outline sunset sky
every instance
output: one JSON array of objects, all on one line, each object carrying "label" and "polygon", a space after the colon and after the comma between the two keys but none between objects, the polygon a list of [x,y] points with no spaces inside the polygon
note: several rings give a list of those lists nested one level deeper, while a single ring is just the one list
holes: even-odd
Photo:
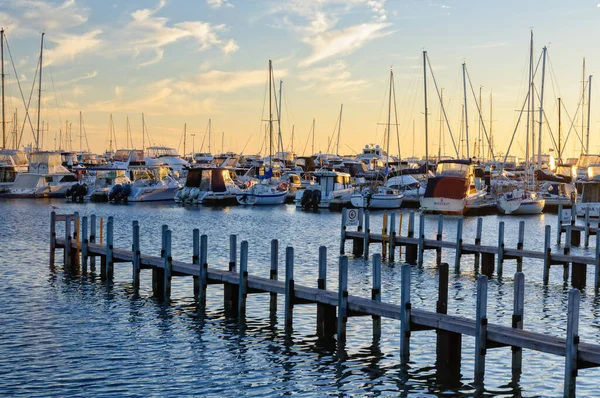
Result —
[{"label": "sunset sky", "polygon": [[[444,102],[455,140],[461,133],[461,105],[463,101],[462,65],[465,61],[475,92],[481,91],[483,117],[489,130],[490,92],[493,96],[494,153],[506,153],[526,93],[530,30],[534,31],[534,59],[537,63],[544,45],[548,47],[544,108],[550,124],[543,123],[543,151],[551,148],[550,127],[557,140],[558,124],[557,97],[561,97],[567,110],[562,113],[563,138],[573,119],[580,133],[581,111],[576,114],[582,88],[582,61],[586,58],[585,80],[600,69],[600,0],[475,1],[471,0],[408,1],[400,0],[184,0],[84,1],[0,0],[0,26],[4,27],[12,58],[5,49],[7,120],[12,124],[12,115],[17,107],[21,127],[25,112],[12,65],[13,61],[27,103],[32,90],[39,53],[41,32],[45,32],[41,119],[49,123],[50,130],[44,134],[44,149],[54,149],[67,120],[72,121],[73,150],[79,150],[79,110],[83,114],[90,150],[102,153],[109,145],[109,116],[113,115],[118,147],[126,147],[126,116],[130,119],[134,146],[142,147],[142,112],[152,143],[171,146],[183,151],[182,134],[186,122],[188,134],[186,152],[207,150],[206,128],[212,118],[212,152],[226,151],[257,153],[263,144],[267,108],[263,111],[269,59],[273,60],[276,83],[283,79],[282,135],[286,150],[291,149],[291,129],[295,126],[294,151],[300,155],[312,152],[309,131],[315,117],[315,151],[327,151],[328,140],[335,135],[340,105],[344,105],[339,154],[355,154],[367,143],[382,144],[387,116],[389,69],[394,69],[401,156],[424,155],[424,121],[422,51],[427,50],[438,86],[444,89]],[[431,77],[428,73],[430,153],[438,152],[440,128],[440,105]],[[592,81],[590,153],[600,153],[600,92],[598,79]],[[468,86],[469,145],[472,156],[479,129],[475,102]],[[525,122],[516,134],[511,154],[519,156],[525,152]],[[567,144],[567,156],[578,156],[581,145],[573,131]],[[37,85],[31,98],[30,116],[34,130],[37,122]],[[444,128],[444,154],[455,156],[448,129]],[[22,145],[34,142],[29,122],[23,132]],[[390,153],[399,152],[394,128]],[[541,68],[536,83],[539,93]]]}]

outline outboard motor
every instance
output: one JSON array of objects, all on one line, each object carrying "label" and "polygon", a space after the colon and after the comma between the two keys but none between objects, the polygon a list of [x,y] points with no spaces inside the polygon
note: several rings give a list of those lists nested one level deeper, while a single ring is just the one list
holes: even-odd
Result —
[{"label": "outboard motor", "polygon": [[118,197],[121,192],[123,188],[124,187],[120,184],[115,184],[110,190],[108,194],[108,200],[111,201],[118,201]]},{"label": "outboard motor", "polygon": [[131,193],[131,184],[124,184],[119,196],[121,200],[126,203],[128,202],[128,197]]},{"label": "outboard motor", "polygon": [[73,187],[69,187],[65,193],[65,197],[67,198],[72,197],[73,193]]},{"label": "outboard motor", "polygon": [[79,203],[83,203],[84,197],[87,193],[87,188],[88,188],[86,184],[76,184],[78,185],[74,185],[71,187],[71,191],[72,201],[74,202],[79,201]]},{"label": "outboard motor", "polygon": [[301,200],[301,207],[305,210],[307,210],[310,206],[312,201],[313,191],[309,189],[305,189],[302,195]]},{"label": "outboard motor", "polygon": [[200,192],[199,188],[192,188],[190,191],[188,198],[189,202],[192,203],[197,204],[200,193]]},{"label": "outboard motor", "polygon": [[311,205],[312,205],[313,210],[316,211],[318,210],[318,206],[321,200],[322,194],[320,190],[314,190],[313,192]]}]

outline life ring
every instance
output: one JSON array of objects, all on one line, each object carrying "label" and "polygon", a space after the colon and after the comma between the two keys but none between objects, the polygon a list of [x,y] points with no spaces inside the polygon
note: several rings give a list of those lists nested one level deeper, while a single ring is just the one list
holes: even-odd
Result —
[{"label": "life ring", "polygon": [[287,190],[289,186],[288,183],[285,182],[281,182],[278,186],[279,190],[283,191]]}]

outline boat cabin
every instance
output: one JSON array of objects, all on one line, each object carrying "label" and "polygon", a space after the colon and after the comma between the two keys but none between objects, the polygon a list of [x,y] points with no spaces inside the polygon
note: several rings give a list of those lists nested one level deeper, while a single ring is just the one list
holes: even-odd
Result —
[{"label": "boat cabin", "polygon": [[234,171],[222,168],[194,168],[189,170],[184,187],[193,188],[198,188],[202,191],[209,192],[209,191],[216,192],[226,192],[227,190],[226,186],[234,184],[231,173]]}]

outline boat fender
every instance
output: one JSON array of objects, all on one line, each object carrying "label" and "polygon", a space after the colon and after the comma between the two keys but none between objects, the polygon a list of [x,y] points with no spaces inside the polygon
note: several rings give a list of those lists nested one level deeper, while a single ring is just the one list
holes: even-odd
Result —
[{"label": "boat fender", "polygon": [[281,191],[284,191],[288,189],[288,184],[286,182],[282,182],[278,185],[278,189]]}]

